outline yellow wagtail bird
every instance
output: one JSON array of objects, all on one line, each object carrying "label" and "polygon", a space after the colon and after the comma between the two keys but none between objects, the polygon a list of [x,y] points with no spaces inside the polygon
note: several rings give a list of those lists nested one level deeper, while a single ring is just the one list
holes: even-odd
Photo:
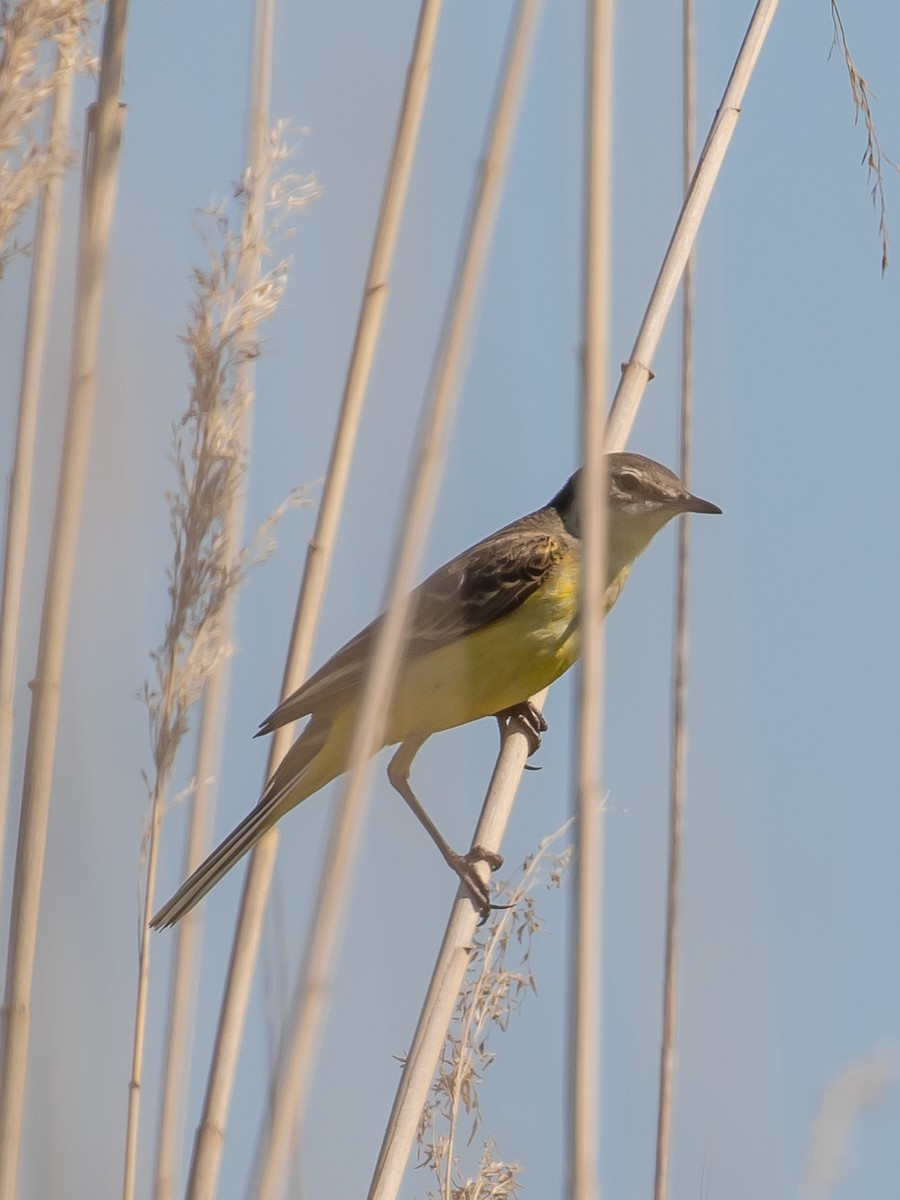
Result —
[{"label": "yellow wagtail bird", "polygon": [[[527,699],[553,682],[575,663],[580,651],[578,599],[581,547],[579,472],[575,473],[549,504],[494,533],[438,569],[411,596],[408,639],[384,729],[382,746],[400,744],[388,767],[388,775],[485,914],[490,907],[487,887],[473,867],[479,860],[496,869],[499,857],[478,847],[463,856],[450,849],[408,784],[412,761],[426,739],[434,733],[492,715],[502,723],[516,715],[529,731],[532,754],[547,724]],[[307,716],[311,718],[268,782],[256,807],[192,874],[153,919],[153,927],[171,926],[186,914],[283,815],[347,769],[361,689],[380,617],[345,645],[261,724],[260,735]],[[608,559],[605,613],[615,604],[637,557],[669,520],[682,513],[721,513],[716,505],[691,495],[675,474],[656,462],[634,453],[608,455]]]}]

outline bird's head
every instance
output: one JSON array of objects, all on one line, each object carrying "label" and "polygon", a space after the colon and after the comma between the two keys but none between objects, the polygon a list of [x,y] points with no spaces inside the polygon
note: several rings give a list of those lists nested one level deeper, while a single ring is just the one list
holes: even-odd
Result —
[{"label": "bird's head", "polygon": [[[631,561],[644,550],[656,533],[675,516],[685,513],[722,513],[719,507],[690,493],[678,477],[662,464],[638,454],[622,452],[609,454],[607,458],[609,508],[608,513],[608,539],[611,564],[624,564]],[[569,532],[576,536],[581,535],[579,488],[581,473],[579,469],[550,504],[556,508]]]}]

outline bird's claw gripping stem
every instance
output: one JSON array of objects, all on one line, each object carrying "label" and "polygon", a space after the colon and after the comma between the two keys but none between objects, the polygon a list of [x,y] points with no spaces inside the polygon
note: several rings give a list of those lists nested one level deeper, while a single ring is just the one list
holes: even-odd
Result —
[{"label": "bird's claw gripping stem", "polygon": [[540,747],[542,739],[541,735],[548,730],[548,725],[541,712],[530,700],[526,701],[503,710],[495,714],[503,732],[505,722],[515,717],[520,723],[528,741],[528,757],[532,757]]},{"label": "bird's claw gripping stem", "polygon": [[452,858],[447,860],[469,892],[481,915],[481,925],[486,921],[493,907],[490,901],[489,883],[484,880],[476,869],[476,865],[483,862],[493,872],[503,865],[502,856],[477,844],[465,855],[453,854]]}]

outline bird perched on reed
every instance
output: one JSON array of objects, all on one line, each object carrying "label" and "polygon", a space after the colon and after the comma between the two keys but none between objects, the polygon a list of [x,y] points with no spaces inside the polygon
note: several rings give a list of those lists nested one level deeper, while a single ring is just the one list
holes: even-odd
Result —
[{"label": "bird perched on reed", "polygon": [[[412,761],[426,739],[434,733],[488,716],[521,718],[529,732],[532,752],[547,725],[528,700],[569,669],[579,656],[579,581],[581,550],[580,472],[576,472],[546,506],[495,532],[438,569],[412,593],[406,646],[384,727],[382,745],[400,744],[387,769],[390,780],[418,817],[450,866],[463,880],[484,914],[490,906],[487,887],[474,867],[479,860],[498,867],[498,857],[477,847],[463,856],[448,846],[408,783]],[[256,807],[203,862],[152,919],[154,928],[177,923],[278,819],[347,769],[360,692],[380,619],[375,620],[334,655],[260,724],[259,735],[307,716],[311,718],[269,780]],[[633,453],[608,454],[607,580],[605,613],[615,604],[636,559],[659,530],[680,513],[721,513],[716,505],[692,495],[674,473],[657,462]]]}]

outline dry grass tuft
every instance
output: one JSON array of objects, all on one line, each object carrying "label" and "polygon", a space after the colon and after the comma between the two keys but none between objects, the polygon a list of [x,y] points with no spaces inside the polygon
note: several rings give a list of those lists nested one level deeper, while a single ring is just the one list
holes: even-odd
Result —
[{"label": "dry grass tuft", "polygon": [[470,1147],[484,1124],[479,1096],[483,1075],[496,1057],[487,1045],[492,1028],[504,1032],[527,993],[538,991],[530,963],[533,937],[543,928],[537,912],[534,893],[538,886],[558,888],[571,858],[572,845],[554,853],[553,848],[568,832],[572,821],[567,821],[558,831],[543,840],[536,852],[524,861],[518,882],[500,883],[498,899],[510,906],[497,912],[491,922],[476,934],[469,965],[428,1103],[423,1112],[417,1136],[419,1164],[433,1171],[439,1188],[427,1193],[428,1200],[515,1200],[521,1187],[519,1164],[503,1162],[493,1138],[483,1138],[474,1175],[467,1174],[458,1142],[465,1132],[465,1148]]},{"label": "dry grass tuft", "polygon": [[9,259],[23,248],[10,244],[13,233],[42,186],[70,165],[74,157],[70,149],[53,147],[46,136],[35,131],[42,113],[66,72],[88,70],[92,65],[90,40],[92,4],[83,0],[20,0],[15,4],[4,3],[0,15],[0,279]]},{"label": "dry grass tuft", "polygon": [[[283,229],[284,220],[318,194],[314,180],[281,173],[280,168],[291,152],[285,145],[283,125],[278,124],[269,136],[265,165],[259,181],[246,172],[233,192],[238,216],[230,215],[226,203],[207,209],[198,230],[209,258],[208,266],[194,268],[195,298],[183,341],[187,348],[192,384],[189,406],[174,428],[171,458],[176,471],[177,486],[167,493],[174,544],[173,564],[167,573],[170,608],[162,645],[152,653],[156,685],[146,684],[142,694],[150,715],[153,764],[157,780],[168,781],[178,746],[187,729],[187,715],[217,662],[230,651],[223,621],[227,600],[244,579],[248,568],[264,559],[272,550],[271,533],[286,508],[302,502],[302,493],[294,491],[257,531],[237,557],[228,554],[225,519],[243,485],[247,461],[242,436],[245,415],[253,396],[241,381],[239,366],[260,354],[259,328],[272,317],[285,291],[290,260],[285,257],[261,277],[247,264],[273,256],[268,242]],[[265,233],[256,233],[250,200],[255,188],[262,194]]]},{"label": "dry grass tuft", "polygon": [[855,112],[856,124],[862,118],[866,134],[866,147],[860,163],[866,166],[872,202],[879,215],[879,231],[882,249],[882,275],[888,267],[890,238],[887,220],[884,171],[887,166],[895,171],[900,170],[897,165],[883,150],[876,128],[871,102],[875,97],[856,65],[850,52],[843,22],[836,0],[831,0],[831,10],[834,29],[832,51],[837,48],[843,56],[847,70]]}]

